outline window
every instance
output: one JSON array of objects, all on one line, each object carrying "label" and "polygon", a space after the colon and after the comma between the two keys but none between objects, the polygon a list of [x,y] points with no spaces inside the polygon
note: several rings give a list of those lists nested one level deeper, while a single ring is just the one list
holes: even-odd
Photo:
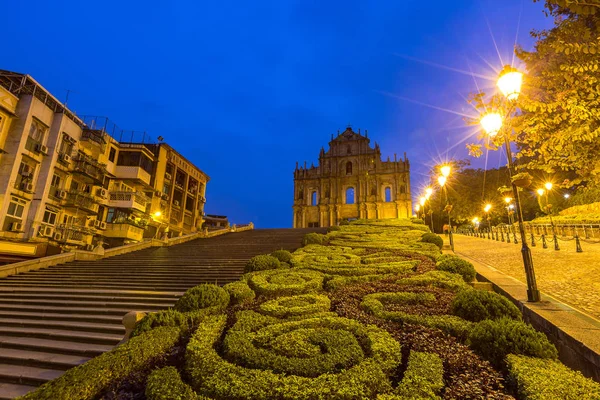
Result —
[{"label": "window", "polygon": [[113,208],[109,208],[107,213],[106,222],[111,223],[112,223],[113,219],[115,215],[115,209]]},{"label": "window", "polygon": [[116,156],[116,149],[113,147],[111,147],[109,153],[109,161],[113,163],[114,163]]},{"label": "window", "polygon": [[57,213],[46,209],[44,214],[43,221],[43,222],[48,224],[51,225],[55,225],[55,224],[57,217]]},{"label": "window", "polygon": [[391,189],[390,187],[386,187],[385,190],[385,202],[391,202]]},{"label": "window", "polygon": [[186,199],[185,209],[190,212],[193,212],[194,210],[194,200],[191,196],[187,196]]},{"label": "window", "polygon": [[29,135],[34,141],[38,143],[42,143],[44,138],[47,127],[38,120],[36,119],[32,119],[32,123],[31,123]]},{"label": "window", "polygon": [[346,204],[354,204],[355,202],[354,196],[355,196],[354,188],[352,187],[350,187],[346,189]]},{"label": "window", "polygon": [[63,133],[63,134],[59,149],[59,154],[64,154],[71,155],[73,152],[73,142],[69,135]]},{"label": "window", "polygon": [[73,216],[68,215],[64,215],[63,218],[63,223],[69,225],[73,224]]},{"label": "window", "polygon": [[19,168],[17,177],[15,181],[15,188],[19,190],[23,190],[23,184],[31,183],[33,179],[33,175],[36,168],[24,162],[21,162]]},{"label": "window", "polygon": [[352,162],[348,161],[346,164],[346,173],[347,175],[351,175],[352,173]]},{"label": "window", "polygon": [[315,206],[318,205],[317,192],[315,191],[313,191],[311,195],[311,205]]},{"label": "window", "polygon": [[62,179],[59,175],[55,174],[54,174],[51,182],[51,186],[60,189],[61,187]]},{"label": "window", "polygon": [[401,194],[405,194],[406,192],[406,187],[405,185],[401,185],[400,188],[400,190]]},{"label": "window", "polygon": [[23,214],[24,208],[26,204],[26,201],[22,199],[15,197],[11,197],[11,200],[8,207],[7,214],[8,215],[17,218],[21,219]]},{"label": "window", "polygon": [[303,198],[303,192],[301,189],[298,194],[298,200],[302,200]]}]

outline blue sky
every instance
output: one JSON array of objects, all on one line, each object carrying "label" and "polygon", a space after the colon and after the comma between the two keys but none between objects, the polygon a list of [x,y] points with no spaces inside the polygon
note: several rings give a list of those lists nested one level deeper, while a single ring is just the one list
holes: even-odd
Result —
[{"label": "blue sky", "polygon": [[[30,74],[62,101],[70,89],[69,107],[81,115],[105,115],[124,129],[145,131],[155,138],[159,135],[212,177],[207,189],[207,213],[227,214],[234,223],[254,222],[258,227],[290,227],[292,222],[293,172],[296,161],[316,164],[321,145],[326,147],[331,135],[349,125],[370,131],[368,136],[380,144],[384,157],[407,152],[411,163],[413,196],[425,182],[425,174],[434,161],[448,157],[467,158],[463,142],[471,131],[456,113],[472,113],[464,98],[478,87],[492,87],[494,82],[450,70],[456,69],[492,77],[503,63],[510,63],[516,34],[521,45],[531,48],[530,29],[549,27],[552,21],[543,16],[542,5],[529,0],[477,1],[312,1],[171,1],[10,1],[3,8],[3,29],[11,35],[4,41],[0,68]],[[487,166],[496,167],[501,161],[499,153],[490,154]],[[474,163],[483,166],[483,159]]]}]

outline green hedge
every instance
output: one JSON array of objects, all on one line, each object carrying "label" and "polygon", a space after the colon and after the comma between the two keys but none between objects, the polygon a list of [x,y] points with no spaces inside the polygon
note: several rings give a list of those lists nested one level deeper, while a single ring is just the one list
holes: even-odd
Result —
[{"label": "green hedge", "polygon": [[160,327],[134,338],[110,351],[90,360],[84,364],[71,369],[58,378],[46,383],[36,390],[21,398],[25,400],[43,400],[76,399],[80,400],[95,399],[112,384],[147,366],[151,360],[161,357],[171,349],[179,340],[181,331],[177,328],[171,327]]},{"label": "green hedge", "polygon": [[162,326],[177,327],[181,328],[183,332],[187,332],[198,324],[202,318],[217,311],[213,308],[209,308],[205,309],[184,313],[171,309],[150,313],[148,314],[137,323],[130,337],[135,337],[151,330]]},{"label": "green hedge", "polygon": [[[370,326],[355,329],[363,329],[370,344],[370,355],[361,362],[339,373],[325,373],[315,378],[278,374],[272,371],[249,368],[224,360],[215,350],[215,344],[221,335],[226,323],[226,317],[208,317],[188,343],[186,358],[186,369],[194,384],[194,388],[197,392],[219,400],[234,399],[260,400],[265,399],[295,400],[304,399],[338,399],[373,398],[379,393],[390,392],[392,388],[388,376],[399,364],[401,356],[399,344],[386,332],[378,328]],[[303,320],[301,324],[296,325],[298,329],[314,327],[323,329],[322,323],[331,327],[352,331],[359,323],[355,321],[336,318],[347,322],[337,321]],[[306,321],[314,321],[314,325],[306,325]],[[289,327],[288,322],[283,327]]]},{"label": "green hedge", "polygon": [[428,286],[432,286],[451,290],[456,292],[464,290],[470,290],[472,289],[464,280],[460,275],[453,273],[442,271],[429,271],[425,273],[407,278],[400,279],[395,283],[403,285]]},{"label": "green hedge", "polygon": [[329,291],[333,291],[345,286],[382,280],[397,277],[396,272],[391,274],[378,274],[366,275],[344,276],[331,276],[327,277],[324,284],[324,288]]},{"label": "green hedge", "polygon": [[276,258],[281,262],[289,263],[290,262],[292,258],[292,254],[290,251],[281,249],[282,250],[277,250],[271,253],[270,255]]},{"label": "green hedge", "polygon": [[585,400],[600,399],[600,384],[583,376],[580,372],[569,369],[560,362],[511,354],[506,357],[509,377],[508,382],[515,387],[520,399],[525,400],[543,400],[550,399],[573,400]]},{"label": "green hedge", "polygon": [[470,290],[464,291],[457,294],[452,303],[452,314],[470,321],[477,322],[487,319],[496,320],[504,317],[516,320],[522,320],[521,311],[511,302],[506,298],[497,293],[481,290]]},{"label": "green hedge", "polygon": [[256,295],[248,285],[245,281],[237,281],[224,285],[223,288],[229,293],[231,305],[244,304],[253,301]]},{"label": "green hedge", "polygon": [[267,315],[280,318],[304,316],[317,313],[326,312],[330,310],[331,302],[327,296],[314,294],[306,294],[287,297],[281,297],[262,303],[259,308],[260,312]]},{"label": "green hedge", "polygon": [[259,295],[274,296],[280,296],[310,293],[321,290],[323,285],[324,275],[316,271],[297,269],[280,269],[274,270],[261,271],[245,275],[244,277],[251,289]]},{"label": "green hedge", "polygon": [[247,273],[257,271],[269,270],[276,269],[281,267],[279,259],[271,255],[258,255],[253,257],[246,263],[244,272]]},{"label": "green hedge", "polygon": [[462,276],[466,283],[472,282],[475,279],[476,273],[474,266],[469,262],[459,257],[453,255],[447,254],[442,254],[437,258],[436,268],[439,270],[448,272],[452,273],[456,273]]},{"label": "green hedge", "polygon": [[468,343],[471,348],[498,368],[504,367],[504,359],[509,354],[523,355],[549,359],[555,359],[559,356],[554,345],[548,341],[547,337],[542,333],[536,331],[532,326],[519,321],[512,320],[507,318],[503,318],[498,320],[485,320],[476,324],[470,333],[468,339]]},{"label": "green hedge", "polygon": [[434,233],[432,233],[426,232],[428,233],[424,233],[421,237],[421,241],[427,243],[432,243],[434,244],[441,250],[443,246],[443,238],[438,235]]},{"label": "green hedge", "polygon": [[190,386],[183,382],[179,373],[175,367],[170,366],[155,370],[149,375],[146,386],[145,395],[148,400],[203,400],[208,398],[196,394]]},{"label": "green hedge", "polygon": [[304,236],[302,243],[303,246],[314,244],[324,245],[327,244],[328,240],[327,236],[322,234],[314,233],[309,233]]},{"label": "green hedge", "polygon": [[211,308],[215,310],[223,310],[228,306],[230,298],[228,292],[221,287],[213,284],[201,284],[187,290],[181,298],[175,303],[174,307],[177,311],[184,312],[194,311],[207,308]]},{"label": "green hedge", "polygon": [[396,391],[397,395],[405,399],[440,399],[439,395],[441,390],[444,386],[443,375],[444,371],[442,361],[438,355],[429,353],[411,351],[408,361],[408,365],[403,378]]},{"label": "green hedge", "polygon": [[380,318],[399,322],[415,324],[436,328],[446,332],[462,340],[466,339],[470,330],[472,327],[472,323],[455,316],[449,315],[422,315],[410,314],[400,311],[388,311],[384,308],[386,303],[407,304],[425,304],[435,302],[435,296],[429,293],[393,292],[381,292],[367,295],[363,299],[361,306],[362,309]]}]

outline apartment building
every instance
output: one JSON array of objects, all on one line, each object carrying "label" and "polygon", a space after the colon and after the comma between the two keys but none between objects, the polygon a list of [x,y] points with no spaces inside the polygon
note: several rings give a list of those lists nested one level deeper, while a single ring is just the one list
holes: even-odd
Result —
[{"label": "apartment building", "polygon": [[[0,70],[0,254],[27,257],[39,256],[75,248],[91,250],[97,246],[112,247],[139,241],[145,238],[182,235],[201,229],[206,187],[209,177],[166,143],[147,143],[145,133],[142,142],[135,142],[133,132],[125,132],[105,117],[80,117],[66,107],[29,75]],[[130,138],[129,142],[122,141],[123,137]]]}]

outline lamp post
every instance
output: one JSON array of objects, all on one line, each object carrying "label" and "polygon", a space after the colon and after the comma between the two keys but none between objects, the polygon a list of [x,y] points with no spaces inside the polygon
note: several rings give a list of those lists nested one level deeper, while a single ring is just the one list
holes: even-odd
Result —
[{"label": "lamp post", "polygon": [[425,204],[427,199],[425,197],[421,197],[420,200],[420,205],[423,211],[423,219],[425,223]]},{"label": "lamp post", "polygon": [[505,197],[504,200],[506,204],[507,214],[508,220],[508,224],[511,225],[512,225],[511,214],[511,204],[512,198],[508,197]]},{"label": "lamp post", "polygon": [[[558,243],[557,238],[555,227],[552,217],[552,206],[549,202],[549,193],[553,186],[552,182],[546,182],[544,186],[546,190],[541,188],[537,190],[539,197],[540,208],[547,213],[550,218],[554,244],[554,249],[558,251],[560,248]],[[546,203],[545,207],[541,208],[541,196],[545,194]]]},{"label": "lamp post", "polygon": [[[433,216],[433,210],[430,201],[429,206],[429,211],[431,228],[431,232],[434,233]],[[431,187],[427,187],[425,190],[426,193],[425,198],[428,202],[433,192],[433,190]]]},{"label": "lamp post", "polygon": [[[540,294],[537,286],[532,257],[530,248],[527,244],[520,201],[518,189],[516,185],[512,182],[513,196],[515,200],[516,212],[518,220],[522,246],[521,250],[527,281],[527,293],[528,301],[532,302],[536,302],[540,301]],[[523,77],[522,73],[510,67],[505,67],[498,80],[497,85],[503,94],[511,104],[511,109],[513,109],[520,92]],[[503,118],[497,111],[483,115],[481,119],[481,124],[486,133],[491,137],[497,136],[503,124]],[[511,179],[513,175],[513,160],[508,134],[504,134],[504,142],[508,164],[508,169]]]},{"label": "lamp post", "polygon": [[451,165],[443,165],[440,169],[442,176],[438,177],[438,181],[444,192],[446,203],[445,209],[448,214],[448,230],[450,247],[454,252],[454,247],[452,230],[450,213],[453,207],[449,203],[449,198],[447,192],[446,183],[451,171]]}]

